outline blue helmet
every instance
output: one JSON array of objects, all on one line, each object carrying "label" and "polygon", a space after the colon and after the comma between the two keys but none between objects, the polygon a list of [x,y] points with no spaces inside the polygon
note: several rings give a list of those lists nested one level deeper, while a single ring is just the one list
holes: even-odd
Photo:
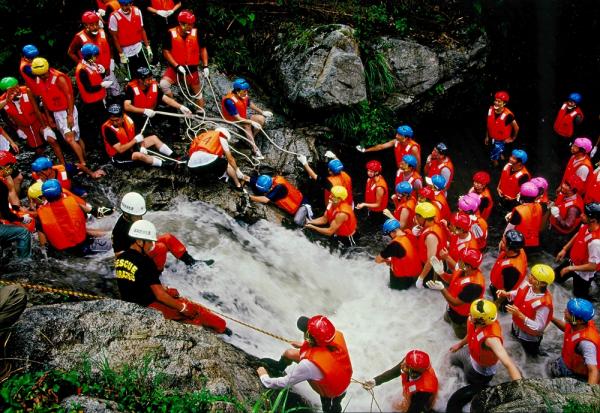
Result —
[{"label": "blue helmet", "polygon": [[342,163],[339,159],[333,159],[328,162],[328,168],[332,173],[337,174],[344,170],[344,166]]},{"label": "blue helmet", "polygon": [[112,116],[122,116],[123,112],[123,108],[120,104],[116,103],[112,103],[114,104],[110,104],[107,108],[107,112]]},{"label": "blue helmet", "polygon": [[128,5],[133,3],[133,0],[118,0],[119,4],[122,5]]},{"label": "blue helmet", "polygon": [[33,59],[39,55],[39,51],[36,46],[35,46],[31,44],[26,44],[22,49],[22,55],[28,59]]},{"label": "blue helmet", "polygon": [[442,155],[446,155],[448,151],[448,149],[445,143],[441,142],[439,142],[435,147],[436,151]]},{"label": "blue helmet", "polygon": [[31,167],[33,172],[40,172],[53,166],[53,164],[49,158],[47,157],[39,157],[33,162]]},{"label": "blue helmet", "polygon": [[235,90],[248,90],[250,89],[250,85],[249,84],[245,79],[241,78],[238,78],[233,81],[232,88]]},{"label": "blue helmet", "polygon": [[413,130],[410,126],[406,125],[401,125],[396,129],[397,134],[411,138],[415,135],[414,134]]},{"label": "blue helmet", "polygon": [[82,57],[86,60],[92,57],[93,56],[98,56],[99,54],[99,47],[92,43],[87,43],[82,46],[80,50]]},{"label": "blue helmet", "polygon": [[408,165],[414,168],[416,168],[417,164],[417,160],[415,156],[410,154],[405,154],[407,155],[403,155],[402,160],[404,162]]},{"label": "blue helmet", "polygon": [[62,189],[61,185],[59,181],[55,179],[49,179],[44,182],[42,186],[42,193],[45,198],[50,201],[58,199],[62,193]]},{"label": "blue helmet", "polygon": [[413,189],[412,185],[408,182],[401,182],[396,185],[395,190],[396,192],[401,194],[408,195],[412,194]]},{"label": "blue helmet", "polygon": [[585,322],[587,322],[592,319],[595,315],[595,310],[591,302],[587,300],[580,298],[573,298],[568,301],[567,306],[567,310],[572,316]]},{"label": "blue helmet", "polygon": [[524,150],[518,149],[514,149],[511,154],[513,156],[518,159],[521,163],[525,164],[526,163],[528,159],[528,155],[527,154]]},{"label": "blue helmet", "polygon": [[441,190],[445,188],[446,184],[446,180],[444,176],[437,174],[438,175],[433,175],[431,179],[433,185],[439,190]]},{"label": "blue helmet", "polygon": [[387,219],[384,223],[382,229],[383,233],[387,235],[388,234],[393,231],[400,228],[400,226],[401,226],[399,221],[395,219]]},{"label": "blue helmet", "polygon": [[568,96],[568,100],[575,102],[578,106],[581,103],[582,99],[582,95],[579,93],[574,92],[576,93],[572,93]]},{"label": "blue helmet", "polygon": [[257,189],[263,193],[267,193],[271,188],[273,181],[272,177],[271,177],[267,175],[261,175],[257,178],[256,185]]}]

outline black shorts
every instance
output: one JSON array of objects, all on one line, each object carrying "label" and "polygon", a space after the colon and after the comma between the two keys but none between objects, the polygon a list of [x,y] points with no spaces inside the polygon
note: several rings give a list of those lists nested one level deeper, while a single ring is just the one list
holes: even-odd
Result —
[{"label": "black shorts", "polygon": [[225,174],[227,170],[228,163],[227,158],[221,157],[214,160],[214,161],[208,164],[193,168],[188,168],[188,170],[194,174],[202,177],[208,180],[215,180],[219,178]]}]

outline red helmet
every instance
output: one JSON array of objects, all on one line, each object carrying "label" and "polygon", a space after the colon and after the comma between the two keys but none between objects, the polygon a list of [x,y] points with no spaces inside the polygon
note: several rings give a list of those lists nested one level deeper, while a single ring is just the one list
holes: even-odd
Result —
[{"label": "red helmet", "polygon": [[495,93],[494,98],[497,99],[504,101],[505,103],[509,101],[509,94],[505,91],[499,91]]},{"label": "red helmet", "polygon": [[412,350],[407,353],[405,358],[405,362],[408,368],[415,370],[420,370],[422,371],[428,369],[430,366],[430,359],[427,353],[420,350]]},{"label": "red helmet", "polygon": [[329,319],[322,315],[316,315],[311,318],[308,322],[307,328],[307,332],[313,337],[317,345],[324,345],[332,341],[334,337],[336,332],[335,328]]},{"label": "red helmet", "polygon": [[191,10],[182,10],[178,15],[178,23],[194,24],[196,20],[195,16]]},{"label": "red helmet", "polygon": [[13,164],[16,164],[17,160],[12,153],[11,153],[7,151],[0,151],[0,166],[5,166]]},{"label": "red helmet", "polygon": [[381,173],[382,170],[382,166],[380,162],[376,160],[372,160],[368,162],[367,161],[366,168],[367,170],[371,170],[375,172]]},{"label": "red helmet", "polygon": [[483,171],[477,171],[473,176],[473,181],[479,183],[483,185],[488,185],[491,180],[490,176],[487,172]]},{"label": "red helmet", "polygon": [[450,224],[461,229],[465,231],[469,231],[471,225],[471,221],[469,217],[465,214],[463,213],[457,212],[451,216]]},{"label": "red helmet", "polygon": [[82,18],[81,20],[83,24],[91,24],[99,22],[99,16],[95,13],[91,11],[85,11],[87,12],[83,13]]},{"label": "red helmet", "polygon": [[468,248],[464,248],[460,253],[459,259],[473,268],[477,268],[481,265],[483,257],[480,251],[476,249]]},{"label": "red helmet", "polygon": [[425,198],[428,200],[434,200],[435,198],[435,194],[432,188],[430,187],[423,187],[418,191],[418,195],[421,197]]}]

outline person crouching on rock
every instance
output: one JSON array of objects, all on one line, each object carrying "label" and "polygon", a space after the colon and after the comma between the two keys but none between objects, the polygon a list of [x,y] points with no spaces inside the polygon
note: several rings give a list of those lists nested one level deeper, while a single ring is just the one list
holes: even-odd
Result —
[{"label": "person crouching on rock", "polygon": [[132,242],[127,250],[117,257],[115,261],[116,277],[120,295],[123,300],[131,302],[160,311],[166,319],[207,327],[221,334],[232,335],[231,330],[227,328],[225,320],[204,307],[187,299],[180,297],[179,292],[173,288],[167,288],[161,284],[159,277],[160,273],[152,259],[149,255],[157,241],[156,228],[149,220],[138,220],[132,224],[129,233]]}]

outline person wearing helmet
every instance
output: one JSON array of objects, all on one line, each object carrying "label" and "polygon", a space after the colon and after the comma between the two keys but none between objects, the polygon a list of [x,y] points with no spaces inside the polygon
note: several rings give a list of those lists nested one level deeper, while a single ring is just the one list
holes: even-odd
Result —
[{"label": "person wearing helmet", "polygon": [[497,308],[493,302],[483,299],[478,299],[471,303],[467,325],[467,335],[459,342],[450,347],[451,356],[450,363],[463,369],[467,383],[478,386],[486,385],[491,381],[497,370],[496,365],[499,360],[506,369],[511,380],[520,380],[522,376],[518,368],[507,352],[503,344],[503,338],[501,326],[497,319]]},{"label": "person wearing helmet", "polygon": [[391,237],[392,241],[374,258],[377,264],[386,263],[390,268],[390,288],[400,290],[404,290],[414,285],[416,278],[421,271],[422,265],[418,253],[416,239],[410,231],[401,229],[400,221],[391,218],[386,220],[382,227],[383,234]]},{"label": "person wearing helmet", "polygon": [[435,213],[435,221],[439,223],[441,222],[442,218],[441,206],[435,199],[435,194],[432,188],[428,186],[420,189],[417,193],[417,203],[427,203],[431,204],[434,208],[436,212]]},{"label": "person wearing helmet", "polygon": [[441,218],[449,221],[451,214],[451,210],[447,201],[445,187],[446,189],[446,181],[443,176],[438,174],[431,177],[426,177],[425,179],[426,183],[433,191],[434,196],[433,201],[439,206],[441,213]]},{"label": "person wearing helmet", "polygon": [[[562,263],[554,270],[560,275],[557,279],[557,282],[562,283],[569,278],[573,278],[573,296],[588,299],[591,284],[600,263],[600,203],[589,203],[584,206],[583,223],[577,232],[566,244],[556,256],[556,262]],[[569,259],[565,260],[568,251],[569,253]]]},{"label": "person wearing helmet", "polygon": [[446,191],[450,188],[454,174],[454,167],[452,162],[448,155],[448,148],[442,141],[436,145],[427,159],[424,169],[425,175],[432,178],[435,175],[442,175],[446,181]]},{"label": "person wearing helmet", "polygon": [[[570,142],[570,140],[575,134],[575,130],[577,125],[581,124],[585,116],[579,106],[582,100],[582,96],[578,93],[571,93],[568,97],[566,102],[564,102],[558,112],[554,122],[553,129],[558,136],[565,139],[558,138],[562,141]],[[563,145],[560,147],[566,149]]]},{"label": "person wearing helmet", "polygon": [[599,370],[600,360],[600,334],[594,322],[595,310],[591,302],[581,298],[573,298],[568,301],[563,320],[554,317],[552,321],[554,325],[564,332],[562,355],[548,366],[551,377],[571,377],[592,385],[600,383],[600,374]]},{"label": "person wearing helmet", "polygon": [[183,323],[207,327],[220,334],[232,335],[231,330],[227,328],[225,320],[201,305],[181,296],[175,288],[168,288],[162,285],[160,279],[160,271],[151,257],[158,239],[155,226],[149,221],[141,219],[134,222],[129,230],[130,243],[126,251],[115,258],[115,272],[120,296],[122,300],[134,303],[160,311],[166,319],[178,321]]},{"label": "person wearing helmet", "polygon": [[19,210],[21,205],[19,196],[22,182],[24,178],[17,165],[17,160],[12,153],[5,151],[0,151],[0,182],[5,185],[8,191],[9,206],[10,204],[14,210]]},{"label": "person wearing helmet", "polygon": [[19,258],[29,258],[31,254],[31,233],[24,227],[32,222],[32,218],[27,214],[14,212],[20,208],[11,207],[14,201],[10,198],[10,189],[6,182],[5,178],[12,172],[12,163],[8,162],[12,160],[7,158],[14,158],[11,153],[0,151],[0,242],[3,246],[16,242],[16,256]]},{"label": "person wearing helmet", "polygon": [[441,250],[440,253],[440,258],[446,261],[448,268],[454,268],[461,257],[461,251],[466,248],[475,249],[479,249],[477,240],[472,234],[470,230],[472,224],[470,217],[466,214],[461,212],[457,212],[452,214],[447,223],[449,233],[448,242],[448,247]]},{"label": "person wearing helmet", "polygon": [[207,79],[209,75],[208,60],[208,54],[203,37],[194,26],[196,18],[191,10],[184,10],[178,13],[178,25],[168,30],[163,42],[163,56],[169,65],[163,74],[159,85],[166,96],[173,97],[171,86],[176,83],[183,89],[187,90],[188,94],[191,92],[196,100],[196,104],[199,108],[203,108],[205,103],[202,97],[202,92],[199,65],[203,67],[203,76]]},{"label": "person wearing helmet", "polygon": [[504,167],[502,171],[497,189],[501,205],[508,209],[513,207],[518,203],[517,198],[521,185],[530,180],[531,175],[525,166],[528,158],[527,153],[519,148],[512,151],[512,152],[508,162]]},{"label": "person wearing helmet", "polygon": [[500,251],[496,260],[490,272],[490,292],[492,297],[498,298],[497,305],[499,302],[502,311],[504,308],[504,299],[500,299],[495,293],[499,290],[510,291],[518,287],[525,279],[528,267],[527,256],[523,248],[525,241],[523,234],[516,230],[512,229],[505,232],[502,237],[499,247]]},{"label": "person wearing helmet", "polygon": [[506,216],[508,222],[506,227],[505,232],[511,229],[515,229],[521,232],[525,238],[525,248],[528,249],[539,247],[540,241],[540,234],[542,230],[543,218],[547,211],[543,204],[535,202],[539,192],[537,186],[530,182],[526,182],[520,187],[519,199],[520,205],[514,207],[510,214]]},{"label": "person wearing helmet", "polygon": [[542,177],[535,177],[530,180],[531,184],[532,182],[538,189],[538,196],[535,201],[541,204],[548,206],[549,202],[548,193],[548,183],[546,179]]},{"label": "person wearing helmet", "polygon": [[387,382],[399,376],[402,382],[403,398],[399,403],[397,402],[392,405],[394,411],[409,412],[424,412],[433,411],[433,407],[438,393],[438,380],[435,372],[431,364],[429,355],[425,352],[420,350],[410,350],[405,356],[399,364],[372,379],[365,381],[362,385],[365,390],[372,390],[374,387]]},{"label": "person wearing helmet", "polygon": [[532,356],[538,356],[544,330],[553,318],[553,304],[552,295],[547,287],[553,283],[556,274],[550,266],[543,264],[536,264],[531,269],[527,282],[521,284],[518,288],[509,291],[498,290],[496,295],[500,298],[505,298],[512,303],[506,306],[506,311],[512,315],[512,334],[521,344],[526,353]]},{"label": "person wearing helmet", "polygon": [[[485,279],[479,268],[483,258],[482,254],[477,249],[469,248],[463,248],[459,253],[459,259],[452,273],[447,273],[436,268],[436,272],[444,282],[430,280],[426,284],[429,289],[440,291],[447,303],[447,310],[444,315],[444,320],[449,323],[452,327],[456,337],[461,338],[465,337],[467,333],[467,322],[470,306],[472,302],[483,297],[485,289]],[[448,284],[447,289],[444,283]]]},{"label": "person wearing helmet", "polygon": [[494,167],[497,167],[499,159],[504,159],[504,153],[506,144],[510,144],[516,140],[519,131],[519,127],[514,115],[506,106],[510,97],[506,91],[499,91],[495,93],[493,105],[489,107],[487,115],[487,124],[485,140],[485,145],[491,145],[490,158]]},{"label": "person wearing helmet", "polygon": [[31,166],[33,180],[44,182],[49,179],[56,179],[60,182],[62,189],[71,191],[78,196],[84,197],[88,194],[86,190],[73,184],[70,174],[73,168],[69,168],[62,164],[54,165],[50,159],[44,155],[35,159]]},{"label": "person wearing helmet", "polygon": [[156,135],[152,135],[144,137],[141,133],[136,133],[136,127],[131,118],[123,113],[122,105],[116,104],[111,104],[107,109],[109,117],[107,121],[101,126],[101,132],[104,142],[106,152],[114,165],[120,167],[129,167],[137,165],[151,165],[157,167],[167,166],[168,167],[177,167],[177,162],[162,159],[162,157],[148,154],[148,148],[156,148],[159,152],[169,158],[173,153],[170,147],[161,141]]},{"label": "person wearing helmet", "polygon": [[355,245],[353,237],[356,231],[357,224],[357,220],[351,205],[344,201],[348,198],[348,193],[345,187],[341,186],[335,186],[331,188],[330,201],[323,216],[313,219],[308,219],[304,227],[312,230],[326,236],[333,237],[345,246],[351,246]]},{"label": "person wearing helmet", "polygon": [[32,71],[31,64],[34,59],[39,56],[39,51],[36,46],[31,44],[26,44],[22,49],[22,53],[20,61],[19,71],[26,85],[36,96],[40,96],[40,87],[37,83],[36,77]]},{"label": "person wearing helmet", "polygon": [[112,12],[109,17],[108,26],[114,45],[118,52],[121,64],[126,66],[130,77],[139,67],[145,66],[149,67],[153,58],[153,53],[145,29],[141,11],[135,6],[133,6],[133,0],[119,0],[121,7],[117,10]]},{"label": "person wearing helmet", "polygon": [[550,213],[549,221],[552,229],[560,234],[567,235],[572,234],[580,225],[584,207],[584,203],[580,193],[585,185],[577,175],[570,175],[560,185],[556,200],[549,209]]},{"label": "person wearing helmet", "polygon": [[31,89],[26,86],[19,86],[17,79],[10,77],[5,77],[0,80],[0,89],[3,93],[0,97],[0,110],[4,110],[6,116],[8,121],[15,130],[18,136],[26,141],[27,146],[39,154],[43,151],[43,145],[45,140],[51,146],[55,154],[61,163],[65,163],[64,157],[56,136],[53,130],[48,125],[46,119],[41,112],[36,99]]},{"label": "person wearing helmet", "polygon": [[395,190],[396,193],[391,197],[395,207],[393,215],[387,209],[382,212],[389,218],[394,218],[399,221],[401,229],[412,229],[414,222],[415,210],[417,201],[413,193],[413,186],[408,182],[401,182],[396,185]]},{"label": "person wearing helmet", "polygon": [[115,0],[96,0],[97,5],[98,9],[97,13],[100,17],[104,17],[107,14],[109,14],[119,9],[120,5],[119,1]]},{"label": "person wearing helmet", "polygon": [[469,216],[471,222],[470,231],[474,239],[477,241],[478,249],[483,250],[487,244],[488,226],[487,222],[483,217],[479,215],[479,207],[481,202],[481,198],[476,193],[470,192],[465,195],[459,197],[458,204],[458,210]]},{"label": "person wearing helmet", "polygon": [[488,220],[492,210],[494,204],[492,196],[488,186],[491,180],[490,176],[487,172],[483,171],[479,171],[474,174],[472,180],[474,185],[469,189],[469,193],[473,193],[478,195],[480,199],[480,204],[478,209],[480,215],[484,220]]},{"label": "person wearing helmet", "polygon": [[574,141],[570,148],[572,156],[570,158],[565,169],[562,180],[563,184],[568,179],[576,176],[581,180],[582,184],[585,184],[588,178],[592,173],[594,169],[589,154],[592,149],[592,144],[590,139],[586,137],[577,137]]},{"label": "person wearing helmet", "polygon": [[[259,108],[250,100],[249,95],[250,86],[246,79],[238,78],[232,82],[232,90],[221,99],[221,114],[226,121],[235,122],[243,129],[257,159],[264,159],[255,141],[255,137],[262,129],[267,119],[272,117],[273,113]],[[252,109],[255,113],[249,116],[248,108]]]},{"label": "person wearing helmet", "polygon": [[423,267],[415,283],[417,288],[422,288],[426,278],[432,276],[430,273],[432,269],[432,258],[440,260],[440,252],[447,246],[447,233],[443,228],[436,220],[436,209],[430,202],[419,202],[415,209],[415,227],[411,230],[417,238],[419,257],[423,265]]},{"label": "person wearing helmet", "polygon": [[365,148],[359,145],[356,147],[358,151],[363,153],[380,151],[394,147],[394,152],[397,168],[401,168],[401,163],[405,155],[412,155],[415,159],[415,164],[413,167],[416,171],[420,171],[421,167],[421,149],[419,144],[413,139],[414,135],[413,129],[408,125],[401,125],[396,130],[395,138],[384,143]]},{"label": "person wearing helmet", "polygon": [[151,0],[145,3],[149,4],[146,9],[149,13],[145,14],[149,20],[147,33],[149,38],[152,43],[158,43],[163,35],[169,28],[174,27],[177,23],[176,19],[177,15],[176,12],[180,9],[182,5],[180,1],[168,0]]},{"label": "person wearing helmet", "polygon": [[395,186],[402,182],[407,182],[412,186],[413,190],[418,192],[423,186],[423,181],[421,175],[417,169],[417,158],[411,154],[407,154],[402,157],[396,174],[395,181]]},{"label": "person wearing helmet", "polygon": [[[298,155],[297,159],[302,165],[304,169],[312,180],[314,180],[324,192],[324,206],[326,207],[329,202],[330,193],[332,186],[342,186],[347,189],[348,197],[344,202],[348,203],[353,206],[354,202],[352,193],[353,189],[351,177],[344,170],[344,165],[332,152],[328,151],[325,155],[329,160],[327,163],[327,176],[323,175],[318,175],[309,164],[306,155]],[[333,155],[330,157],[326,156],[328,155]]]},{"label": "person wearing helmet", "polygon": [[239,168],[231,152],[228,141],[231,137],[230,133],[226,128],[220,127],[214,130],[210,130],[201,133],[195,137],[190,146],[188,154],[189,158],[187,164],[188,168],[203,175],[206,179],[219,178],[225,174],[231,178],[236,188],[241,190],[242,186],[240,182],[244,175]]},{"label": "person wearing helmet", "polygon": [[307,381],[310,385],[320,396],[323,413],[342,413],[341,402],[351,381],[353,369],[343,333],[335,328],[329,319],[322,315],[316,315],[310,318],[303,316],[297,320],[297,328],[304,333],[304,342],[296,341],[291,343],[292,347],[284,352],[278,363],[271,359],[262,359],[263,364],[270,366],[278,365],[280,370],[293,362],[298,363],[291,372],[282,377],[270,377],[269,373],[265,367],[260,367],[256,370],[264,387],[275,389],[289,388],[300,382]]},{"label": "person wearing helmet", "polygon": [[[367,175],[368,177],[366,182],[365,191],[365,198],[364,202],[359,203],[356,205],[356,209],[368,208],[371,212],[381,212],[387,208],[388,198],[388,187],[386,182],[382,175],[382,167],[380,161],[372,160],[366,163]],[[379,217],[384,218],[380,214]]]}]

